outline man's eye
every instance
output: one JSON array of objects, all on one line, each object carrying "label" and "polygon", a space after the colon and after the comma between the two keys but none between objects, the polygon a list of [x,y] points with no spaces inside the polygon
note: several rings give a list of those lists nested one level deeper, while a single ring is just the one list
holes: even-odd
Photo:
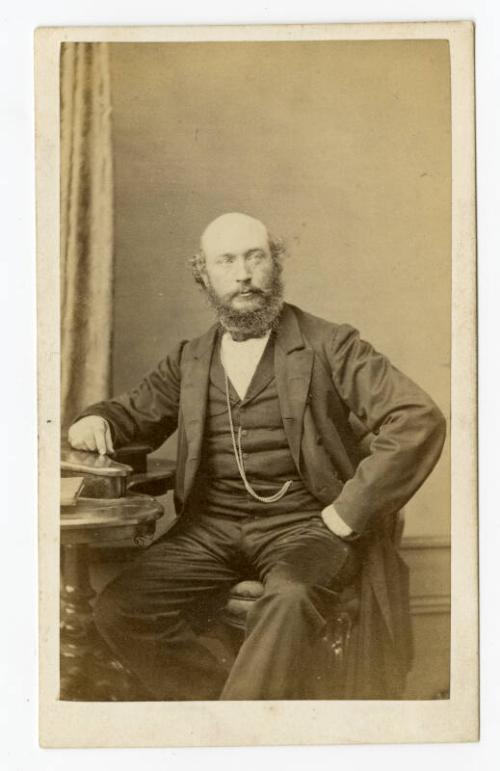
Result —
[{"label": "man's eye", "polygon": [[234,260],[233,256],[228,254],[226,255],[222,255],[219,260],[220,263],[223,264],[228,264],[233,262]]}]

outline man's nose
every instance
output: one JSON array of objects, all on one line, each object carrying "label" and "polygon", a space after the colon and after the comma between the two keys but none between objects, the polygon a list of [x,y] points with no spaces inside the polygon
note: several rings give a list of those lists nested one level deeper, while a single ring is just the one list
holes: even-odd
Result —
[{"label": "man's nose", "polygon": [[244,257],[240,257],[236,260],[235,267],[235,277],[238,282],[246,282],[250,280],[251,276],[251,271],[247,261]]}]

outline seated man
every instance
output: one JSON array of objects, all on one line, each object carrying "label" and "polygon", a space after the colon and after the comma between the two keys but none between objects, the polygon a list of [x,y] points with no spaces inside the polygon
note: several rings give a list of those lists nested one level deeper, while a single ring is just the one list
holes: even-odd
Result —
[{"label": "seated man", "polygon": [[[194,275],[216,311],[217,323],[201,337],[181,343],[128,394],[90,406],[68,431],[73,448],[112,454],[117,446],[140,440],[156,448],[178,428],[178,443],[175,503],[179,516],[175,525],[103,591],[96,605],[96,625],[113,650],[156,699],[300,699],[301,672],[306,671],[314,641],[322,634],[328,609],[340,589],[353,580],[360,565],[359,549],[366,536],[376,531],[385,515],[396,513],[419,488],[438,460],[445,436],[445,419],[430,398],[347,325],[327,322],[283,301],[281,245],[271,238],[264,224],[244,214],[230,213],[215,219],[202,234],[200,251],[192,261]],[[229,676],[195,634],[197,613],[224,605],[229,590],[237,581],[252,576],[263,582],[265,591],[249,612],[245,637]],[[369,454],[364,456],[348,419],[351,413],[374,435]]]}]

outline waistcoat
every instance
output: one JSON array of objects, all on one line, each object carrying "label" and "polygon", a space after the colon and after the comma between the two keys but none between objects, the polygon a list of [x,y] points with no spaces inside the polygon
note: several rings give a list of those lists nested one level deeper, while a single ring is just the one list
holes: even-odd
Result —
[{"label": "waistcoat", "polygon": [[197,486],[200,493],[196,502],[208,513],[235,516],[278,514],[321,509],[321,504],[306,487],[298,472],[291,454],[284,429],[274,375],[274,343],[271,335],[244,399],[240,399],[229,380],[228,385],[235,435],[241,425],[241,442],[244,466],[248,482],[259,496],[270,496],[277,492],[286,481],[291,480],[292,484],[283,498],[270,504],[254,499],[245,488],[237,467],[229,423],[224,371],[220,358],[220,340],[214,351],[210,370],[203,454]]}]

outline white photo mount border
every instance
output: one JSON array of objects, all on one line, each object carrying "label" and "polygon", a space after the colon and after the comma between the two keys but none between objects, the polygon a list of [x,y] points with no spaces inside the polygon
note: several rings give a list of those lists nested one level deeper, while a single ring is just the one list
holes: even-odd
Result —
[{"label": "white photo mount border", "polygon": [[[422,742],[461,742],[478,740],[478,632],[476,326],[475,125],[474,110],[474,28],[471,22],[193,27],[89,27],[43,28],[36,31],[36,110],[39,412],[39,577],[40,691],[40,740],[43,747],[131,747],[289,745]],[[59,49],[62,42],[135,42],[273,40],[397,40],[448,39],[450,48],[452,95],[452,412],[451,424],[452,473],[452,581],[451,690],[449,700],[424,701],[292,702],[77,703],[58,701],[59,559],[59,362],[59,62]]]}]

